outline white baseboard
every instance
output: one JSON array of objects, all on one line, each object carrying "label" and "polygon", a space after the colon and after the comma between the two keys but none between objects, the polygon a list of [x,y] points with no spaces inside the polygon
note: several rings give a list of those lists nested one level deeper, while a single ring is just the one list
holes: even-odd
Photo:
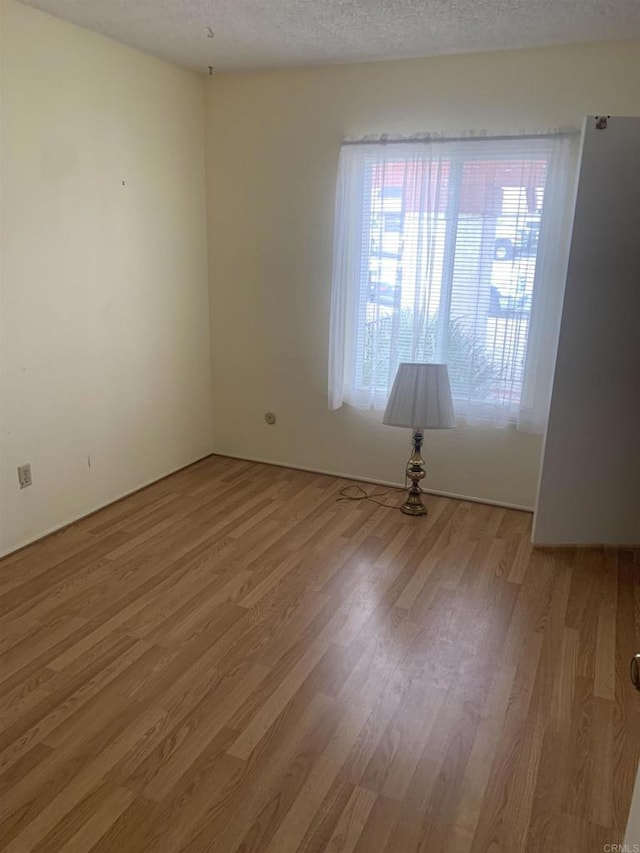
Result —
[{"label": "white baseboard", "polygon": [[[214,455],[286,468],[331,476],[339,478],[405,490],[404,483],[393,482],[324,469],[310,467],[249,456],[214,452]],[[453,499],[484,504],[509,509],[533,513],[533,507],[486,499],[478,497],[431,489],[424,489],[424,493]]]},{"label": "white baseboard", "polygon": [[[404,484],[345,473],[337,471],[303,466],[255,457],[214,452],[198,458],[178,468],[170,470],[141,484],[130,490],[78,514],[59,524],[45,530],[0,553],[0,559],[14,553],[71,525],[172,475],[213,455],[287,468],[331,476],[339,478],[404,490]],[[532,507],[503,502],[438,490],[424,489],[425,493],[453,499],[496,506],[503,508],[533,513]]]},{"label": "white baseboard", "polygon": [[4,551],[0,550],[0,559],[4,558],[21,550],[90,516],[148,487],[215,454],[208,453],[178,468],[172,469],[141,484],[132,489],[78,514],[60,524],[51,527],[35,535]]}]

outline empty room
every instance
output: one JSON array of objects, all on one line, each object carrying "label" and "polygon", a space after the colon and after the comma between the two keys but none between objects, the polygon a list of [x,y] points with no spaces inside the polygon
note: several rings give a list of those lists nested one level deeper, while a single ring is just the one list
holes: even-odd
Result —
[{"label": "empty room", "polygon": [[640,844],[640,9],[636,0],[75,0],[0,0],[0,852],[11,853],[638,853]]}]

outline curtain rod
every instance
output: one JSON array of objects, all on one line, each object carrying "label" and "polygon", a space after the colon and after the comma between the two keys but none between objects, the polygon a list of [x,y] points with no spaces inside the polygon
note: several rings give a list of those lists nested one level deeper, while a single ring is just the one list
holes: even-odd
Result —
[{"label": "curtain rod", "polygon": [[370,145],[382,145],[453,142],[490,141],[510,141],[574,137],[579,135],[581,131],[574,129],[567,129],[554,132],[505,135],[434,136],[436,135],[400,137],[391,137],[387,138],[383,136],[376,138],[346,139],[341,142],[345,146]]}]

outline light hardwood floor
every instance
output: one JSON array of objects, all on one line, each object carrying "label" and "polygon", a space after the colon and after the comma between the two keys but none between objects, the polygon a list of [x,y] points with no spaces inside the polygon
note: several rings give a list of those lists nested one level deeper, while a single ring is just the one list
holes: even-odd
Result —
[{"label": "light hardwood floor", "polygon": [[628,683],[628,658],[640,648],[640,560],[630,551],[531,550],[529,514],[429,496],[429,517],[417,520],[370,503],[335,502],[343,480],[214,456],[0,562],[2,708],[0,718],[0,848],[7,851],[96,851],[213,853],[311,851],[491,853],[603,853],[603,845],[622,841],[640,747],[640,697]]}]

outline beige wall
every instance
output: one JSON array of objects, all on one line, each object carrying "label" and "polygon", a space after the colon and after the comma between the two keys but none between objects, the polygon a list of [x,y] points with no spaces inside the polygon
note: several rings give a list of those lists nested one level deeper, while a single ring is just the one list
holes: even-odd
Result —
[{"label": "beige wall", "polygon": [[[459,131],[474,128],[509,132],[563,125],[579,127],[583,116],[591,113],[640,114],[640,43],[613,43],[335,67],[218,75],[208,82],[208,126],[209,248],[214,398],[214,444],[216,451],[396,482],[402,479],[409,432],[381,426],[380,416],[346,407],[337,412],[328,412],[326,398],[334,188],[340,140],[343,136],[385,132],[400,133],[434,130]],[[542,440],[511,430],[469,428],[427,435],[429,489],[531,507],[534,502]],[[275,427],[268,427],[262,417],[270,409],[280,417]]]},{"label": "beige wall", "polygon": [[[0,554],[16,547],[212,450],[393,482],[401,479],[409,435],[380,425],[380,415],[348,408],[330,413],[325,405],[334,185],[340,139],[351,134],[480,128],[503,131],[578,124],[585,113],[637,114],[640,110],[640,45],[632,42],[314,69],[221,75],[206,82],[210,287],[207,293],[203,94],[201,78],[8,0],[2,0],[2,273],[0,341]],[[470,428],[427,436],[431,489],[525,506],[533,505],[541,440],[513,431]],[[16,465],[30,461],[35,485],[21,492],[17,487]],[[278,413],[278,425],[268,428],[262,417],[267,409]]]},{"label": "beige wall", "polygon": [[[203,83],[197,76],[7,0],[2,3],[2,220],[0,552],[4,552],[202,456],[211,450],[211,411],[204,173]],[[32,462],[34,486],[21,492],[17,486],[16,465]]]}]

